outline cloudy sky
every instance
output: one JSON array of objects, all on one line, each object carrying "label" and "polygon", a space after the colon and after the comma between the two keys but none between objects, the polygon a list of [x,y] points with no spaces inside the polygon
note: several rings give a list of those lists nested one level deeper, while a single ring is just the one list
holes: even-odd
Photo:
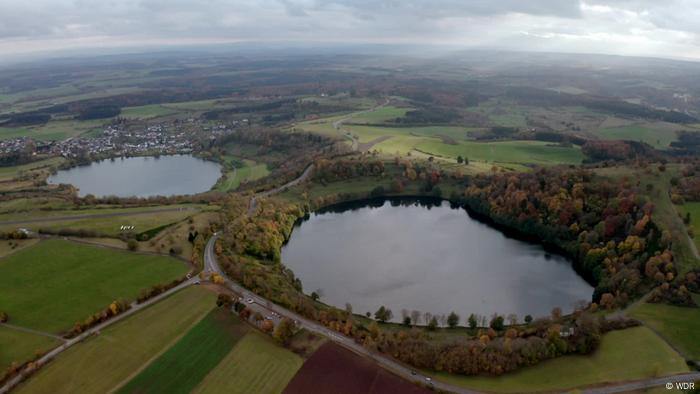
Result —
[{"label": "cloudy sky", "polygon": [[80,48],[108,48],[143,45],[172,45],[250,41],[257,42],[291,41],[295,42],[406,43],[543,51],[604,53],[700,59],[700,0],[235,0],[0,0],[0,51],[8,56]]}]

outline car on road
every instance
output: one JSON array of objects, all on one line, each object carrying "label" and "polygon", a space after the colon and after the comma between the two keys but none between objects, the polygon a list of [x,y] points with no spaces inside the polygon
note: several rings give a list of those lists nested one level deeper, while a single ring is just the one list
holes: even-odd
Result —
[{"label": "car on road", "polygon": [[425,381],[430,382],[432,382],[432,379],[430,377],[426,377],[425,380]]},{"label": "car on road", "polygon": [[266,316],[265,319],[267,320],[271,320],[274,318],[271,316]]},{"label": "car on road", "polygon": [[255,301],[251,298],[248,298],[246,301],[246,303],[251,304]]},{"label": "car on road", "polygon": [[195,280],[194,285],[200,285],[200,281],[196,281]]},{"label": "car on road", "polygon": [[412,370],[410,371],[411,375],[415,375],[418,373],[414,370]]}]

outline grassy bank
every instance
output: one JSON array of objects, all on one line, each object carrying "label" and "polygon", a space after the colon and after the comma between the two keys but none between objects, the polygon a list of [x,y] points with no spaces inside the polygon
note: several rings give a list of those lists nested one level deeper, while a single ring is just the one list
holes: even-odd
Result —
[{"label": "grassy bank", "polygon": [[444,373],[434,374],[437,379],[456,385],[472,389],[506,393],[561,390],[590,385],[648,378],[684,372],[688,371],[685,361],[667,344],[649,329],[643,326],[620,331],[614,331],[604,335],[599,349],[591,356],[566,356],[555,359],[499,377],[471,377],[452,375]]},{"label": "grassy bank", "polygon": [[[700,308],[690,308],[661,304],[639,303],[631,308],[627,313],[632,317],[642,321],[648,326],[657,332],[667,341],[677,349],[687,358],[693,360],[700,360]],[[700,305],[700,295],[693,295],[695,301]]]}]

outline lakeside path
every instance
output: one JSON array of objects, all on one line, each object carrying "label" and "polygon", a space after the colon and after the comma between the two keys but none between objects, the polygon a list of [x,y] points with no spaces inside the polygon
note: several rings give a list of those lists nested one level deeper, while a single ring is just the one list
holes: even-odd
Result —
[{"label": "lakeside path", "polygon": [[[387,370],[405,379],[416,383],[427,384],[442,391],[461,394],[475,394],[481,392],[441,382],[421,374],[410,367],[402,364],[391,358],[379,353],[371,352],[350,338],[340,334],[280,306],[246,289],[229,278],[223,271],[218,264],[214,250],[219,234],[215,232],[206,245],[204,255],[205,271],[218,274],[225,280],[226,286],[246,299],[251,301],[246,304],[258,312],[273,312],[296,321],[297,325],[310,331],[324,336],[330,340],[360,355],[371,359]],[[632,381],[607,384],[603,386],[578,389],[582,394],[610,394],[663,386],[670,384],[700,380],[700,372],[691,372],[682,374]],[[256,197],[267,197],[285,190],[300,183],[309,177],[313,168],[313,164],[308,166],[300,177],[282,186],[256,195],[251,198],[247,215],[251,216],[255,213]],[[567,393],[572,390],[566,390],[561,393]]]},{"label": "lakeside path", "polygon": [[[301,316],[247,290],[227,277],[219,266],[213,249],[219,234],[215,234],[208,242],[205,251],[205,270],[218,274],[223,277],[228,287],[234,292],[240,294],[245,300],[253,300],[246,304],[254,310],[266,314],[273,312],[296,321],[298,326],[312,332],[322,335],[332,341],[364,357],[371,359],[385,369],[409,381],[422,384],[428,384],[437,389],[447,392],[462,394],[475,394],[481,392],[441,382],[437,380],[427,380],[428,377],[418,372],[413,374],[414,369],[379,353],[371,352],[350,338],[340,334]],[[682,374],[630,382],[623,382],[611,384],[605,386],[578,390],[582,393],[587,394],[607,394],[620,393],[684,382],[693,382],[700,379],[700,372],[692,372]],[[567,393],[571,390],[566,390],[561,393]]]}]

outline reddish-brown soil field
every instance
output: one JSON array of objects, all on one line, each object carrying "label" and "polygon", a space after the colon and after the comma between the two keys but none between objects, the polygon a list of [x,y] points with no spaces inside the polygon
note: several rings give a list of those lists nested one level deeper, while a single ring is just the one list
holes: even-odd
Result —
[{"label": "reddish-brown soil field", "polygon": [[364,358],[332,342],[328,342],[319,348],[304,364],[284,390],[284,394],[324,394],[328,393],[339,394],[423,394],[431,392],[386,371],[370,360]]}]

